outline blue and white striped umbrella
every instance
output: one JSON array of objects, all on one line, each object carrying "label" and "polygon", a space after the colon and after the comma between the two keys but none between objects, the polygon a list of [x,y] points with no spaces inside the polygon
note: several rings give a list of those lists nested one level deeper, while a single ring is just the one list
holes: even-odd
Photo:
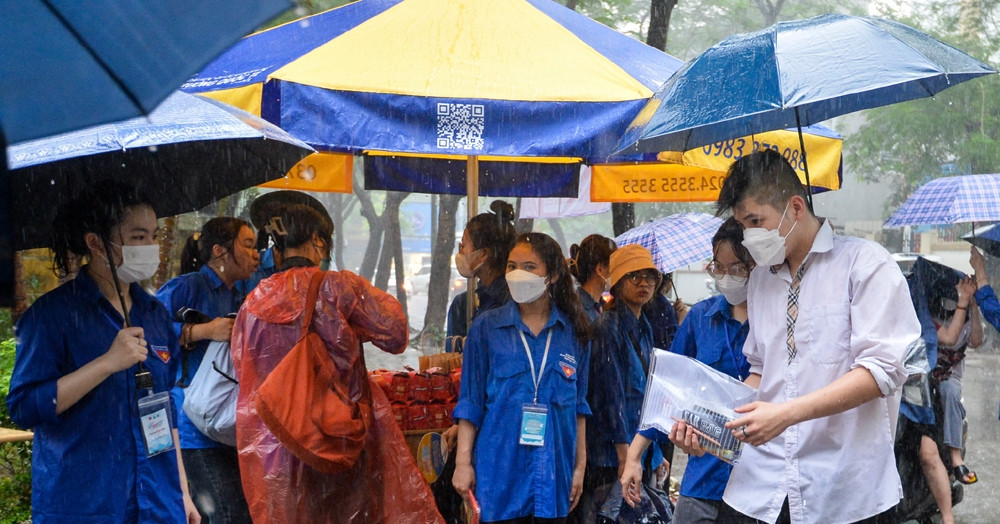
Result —
[{"label": "blue and white striped umbrella", "polygon": [[704,213],[682,213],[669,216],[646,223],[627,231],[614,239],[619,246],[631,244],[641,245],[650,251],[657,267],[662,273],[668,273],[712,256],[711,239],[724,221],[720,218]]},{"label": "blue and white striped umbrella", "polygon": [[938,178],[918,188],[886,221],[883,227],[888,228],[917,225],[996,221],[1000,220],[1000,174],[981,174],[979,175],[966,175]]}]

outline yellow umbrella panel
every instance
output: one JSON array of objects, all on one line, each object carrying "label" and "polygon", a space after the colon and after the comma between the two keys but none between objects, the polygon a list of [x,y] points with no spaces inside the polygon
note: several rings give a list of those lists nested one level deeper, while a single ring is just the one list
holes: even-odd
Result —
[{"label": "yellow umbrella panel", "polygon": [[[683,152],[660,152],[655,159],[595,164],[592,171],[591,200],[595,202],[705,202],[717,200],[722,184],[731,163],[743,156],[762,149],[773,149],[782,153],[806,184],[804,164],[801,157],[798,133],[793,130],[779,130],[722,142]],[[842,180],[842,137],[822,126],[811,126],[803,130],[803,140],[806,149],[810,175],[810,184],[815,192],[840,189]]]}]

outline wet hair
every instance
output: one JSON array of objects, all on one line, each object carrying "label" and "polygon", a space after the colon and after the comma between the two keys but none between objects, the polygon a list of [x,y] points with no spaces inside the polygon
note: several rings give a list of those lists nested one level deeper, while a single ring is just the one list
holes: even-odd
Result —
[{"label": "wet hair", "polygon": [[673,272],[667,273],[660,273],[660,280],[654,293],[654,297],[658,294],[665,295],[667,290],[667,286],[672,286],[673,282]]},{"label": "wet hair", "polygon": [[229,217],[218,217],[210,220],[202,227],[201,232],[190,236],[186,242],[180,257],[180,270],[182,274],[200,270],[213,256],[213,246],[219,245],[232,252],[237,238],[243,227],[250,227],[249,223],[241,219]]},{"label": "wet hair", "polygon": [[571,320],[576,337],[580,343],[585,343],[589,338],[589,321],[583,310],[571,279],[568,266],[561,247],[554,239],[543,233],[532,232],[518,235],[513,245],[527,244],[546,266],[550,282],[549,292],[557,308]]},{"label": "wet hair", "polygon": [[721,243],[725,242],[729,244],[738,260],[744,264],[750,269],[755,268],[755,262],[746,247],[742,244],[743,238],[743,229],[741,224],[734,218],[730,217],[723,223],[715,234],[712,239],[713,253],[713,259]]},{"label": "wet hair", "polygon": [[504,274],[508,256],[517,235],[513,225],[514,215],[514,209],[512,205],[502,200],[495,200],[490,205],[491,212],[480,213],[468,221],[466,228],[470,239],[475,250],[489,248],[491,253],[484,263],[489,270],[497,274]]},{"label": "wet hair", "polygon": [[276,250],[282,253],[289,248],[299,248],[311,240],[314,232],[324,242],[329,250],[332,246],[333,226],[332,222],[327,220],[313,207],[303,204],[290,204],[281,208],[276,218],[280,219],[280,224],[274,222],[273,218],[266,223],[264,233],[270,235]]},{"label": "wet hair", "polygon": [[599,264],[609,265],[610,254],[617,249],[617,244],[611,239],[595,233],[584,238],[579,245],[573,244],[570,248],[569,271],[581,286],[591,278]]},{"label": "wet hair", "polygon": [[76,258],[90,254],[84,237],[89,233],[94,233],[103,241],[110,241],[111,230],[122,222],[128,210],[135,207],[147,206],[152,207],[151,201],[132,186],[115,180],[103,180],[95,183],[76,197],[60,206],[53,224],[50,249],[54,252],[53,269],[57,276],[63,278],[77,271]]},{"label": "wet hair", "polygon": [[766,149],[740,158],[731,165],[722,186],[717,203],[717,215],[721,216],[732,209],[744,199],[749,197],[755,199],[758,203],[769,205],[779,210],[784,209],[791,197],[798,196],[807,199],[806,189],[788,161],[777,151]]}]

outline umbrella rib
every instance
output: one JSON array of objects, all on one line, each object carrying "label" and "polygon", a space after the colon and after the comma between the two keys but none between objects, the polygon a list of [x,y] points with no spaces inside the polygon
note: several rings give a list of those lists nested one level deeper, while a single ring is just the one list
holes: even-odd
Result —
[{"label": "umbrella rib", "polygon": [[63,24],[86,51],[95,61],[108,75],[140,112],[146,112],[139,100],[125,84],[122,80],[98,54],[76,29],[67,18],[51,4],[50,0],[42,0],[42,2],[51,13]]}]

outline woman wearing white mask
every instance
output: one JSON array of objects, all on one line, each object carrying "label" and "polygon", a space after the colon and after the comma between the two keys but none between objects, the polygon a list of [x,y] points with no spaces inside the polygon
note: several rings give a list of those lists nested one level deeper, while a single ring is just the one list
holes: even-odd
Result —
[{"label": "woman wearing white mask", "polygon": [[[593,338],[590,383],[595,385],[587,398],[595,415],[588,421],[588,458],[582,522],[594,522],[596,509],[602,502],[596,495],[600,487],[619,481],[628,447],[638,429],[653,342],[653,331],[642,309],[653,297],[662,276],[648,250],[636,244],[629,244],[618,248],[610,257],[612,303],[592,326]],[[670,466],[657,446],[648,453],[647,484],[652,484],[653,470],[662,479]]]},{"label": "woman wearing white mask", "polygon": [[36,523],[113,522],[200,522],[200,518],[190,498],[182,465],[175,418],[179,405],[171,405],[168,392],[174,384],[180,361],[177,341],[168,311],[137,283],[153,276],[159,264],[156,216],[149,201],[124,184],[104,180],[61,208],[53,225],[52,248],[59,277],[74,277],[37,300],[23,315],[17,325],[17,354],[7,402],[12,419],[21,427],[34,429],[32,492],[32,521]]},{"label": "woman wearing white mask", "polygon": [[[177,378],[177,385],[171,393],[177,406],[183,406],[185,390],[190,384],[204,357],[210,341],[230,341],[234,321],[229,315],[237,313],[245,296],[236,289],[236,283],[250,277],[258,269],[259,257],[255,244],[255,235],[248,222],[232,217],[217,217],[206,222],[200,233],[189,238],[181,254],[181,275],[170,280],[158,290],[156,296],[170,312],[175,313],[182,308],[191,308],[204,314],[211,320],[204,323],[174,323],[181,345],[181,368]],[[216,441],[201,433],[181,409],[178,415],[178,428],[193,499],[202,517],[214,524],[249,523],[250,516],[240,480],[236,448]]]},{"label": "woman wearing white mask", "polygon": [[[747,284],[750,272],[754,267],[753,259],[742,244],[743,236],[742,226],[732,217],[723,223],[713,238],[713,260],[705,269],[715,280],[721,295],[708,298],[692,306],[685,322],[681,324],[669,351],[692,357],[726,374],[742,381],[749,375],[749,364],[741,350],[748,334],[747,313]],[[716,522],[724,491],[732,466],[709,454],[689,457],[681,485],[680,495],[674,513],[674,524]],[[637,434],[629,448],[626,463],[621,481],[626,500],[633,505],[638,502],[637,486],[642,474],[641,456],[652,440],[667,442],[667,436],[651,429]]]},{"label": "woman wearing white mask", "polygon": [[572,275],[577,281],[579,285],[577,291],[583,309],[591,323],[598,318],[603,310],[604,302],[603,293],[610,289],[610,276],[609,261],[611,253],[618,247],[613,240],[598,234],[592,234],[583,239],[579,245],[573,244],[570,249],[570,257],[567,261]]},{"label": "woman wearing white mask", "polygon": [[[514,216],[514,207],[501,199],[490,203],[490,211],[474,216],[467,224],[462,236],[455,259],[457,270],[465,278],[478,277],[478,285],[476,289],[476,306],[473,319],[480,313],[499,307],[507,303],[510,297],[506,283],[503,278],[507,256],[513,244],[516,234],[513,224]],[[463,292],[456,296],[448,309],[447,336],[465,336],[467,328],[467,293]]]},{"label": "woman wearing white mask", "polygon": [[480,315],[473,323],[466,344],[461,389],[454,416],[459,422],[457,464],[453,479],[456,490],[467,500],[472,491],[481,506],[483,522],[562,523],[580,498],[586,461],[585,418],[591,413],[586,400],[588,373],[587,322],[576,295],[561,248],[552,238],[538,232],[519,235],[507,261],[506,280],[513,302]]}]

